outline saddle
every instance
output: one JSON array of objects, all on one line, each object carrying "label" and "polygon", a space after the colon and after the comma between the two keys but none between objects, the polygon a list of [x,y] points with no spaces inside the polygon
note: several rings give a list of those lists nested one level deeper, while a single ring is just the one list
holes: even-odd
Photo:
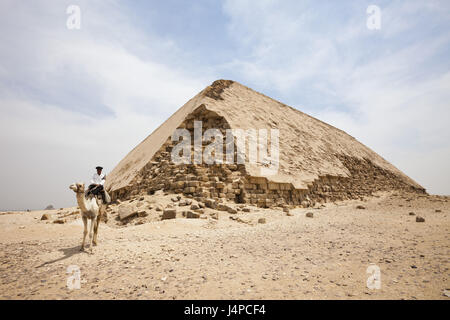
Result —
[{"label": "saddle", "polygon": [[[95,197],[99,205],[104,204],[108,204],[111,202],[111,198],[107,191],[102,188],[102,189],[96,188],[98,187],[92,187],[94,188],[89,188],[85,193],[85,197],[89,199],[90,199],[93,197]],[[100,203],[98,202],[101,201]]]}]

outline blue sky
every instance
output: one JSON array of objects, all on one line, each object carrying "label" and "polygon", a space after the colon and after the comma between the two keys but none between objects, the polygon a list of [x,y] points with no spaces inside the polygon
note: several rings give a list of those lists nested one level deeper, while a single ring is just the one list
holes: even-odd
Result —
[{"label": "blue sky", "polygon": [[[0,102],[1,190],[0,209],[40,209],[51,203],[56,206],[75,205],[74,195],[67,186],[74,181],[88,181],[96,164],[102,164],[108,173],[135,146],[189,99],[216,79],[232,79],[312,115],[345,131],[367,145],[425,187],[431,193],[450,194],[450,102],[450,1],[266,1],[229,0],[225,1],[118,1],[60,1],[52,0],[22,1],[1,0],[0,5]],[[66,7],[77,4],[81,10],[81,30],[67,30]],[[370,30],[366,27],[367,7],[373,4],[381,8],[381,30]]]}]

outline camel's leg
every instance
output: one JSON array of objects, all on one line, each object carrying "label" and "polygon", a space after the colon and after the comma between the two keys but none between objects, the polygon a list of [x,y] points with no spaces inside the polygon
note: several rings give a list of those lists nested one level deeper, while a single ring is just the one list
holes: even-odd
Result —
[{"label": "camel's leg", "polygon": [[108,221],[108,218],[106,210],[106,204],[103,209],[102,216],[105,223],[109,222]]},{"label": "camel's leg", "polygon": [[93,250],[93,230],[96,223],[96,222],[95,218],[90,219],[91,222],[89,235],[90,247],[90,251],[92,254]]},{"label": "camel's leg", "polygon": [[97,246],[97,242],[98,230],[101,218],[101,217],[100,213],[97,217],[96,222],[94,226],[94,232],[93,245]]},{"label": "camel's leg", "polygon": [[84,217],[83,215],[82,220],[84,225],[83,238],[83,239],[80,251],[83,251],[84,249],[86,236],[88,231],[87,230],[87,217]]}]

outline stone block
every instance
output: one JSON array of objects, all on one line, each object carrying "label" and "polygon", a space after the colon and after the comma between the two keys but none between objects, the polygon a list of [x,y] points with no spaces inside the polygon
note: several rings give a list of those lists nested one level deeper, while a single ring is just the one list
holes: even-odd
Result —
[{"label": "stone block", "polygon": [[122,221],[129,218],[136,216],[137,214],[133,206],[127,205],[120,205],[118,209],[119,219]]},{"label": "stone block", "polygon": [[186,218],[192,219],[196,219],[200,217],[200,213],[195,212],[191,211],[187,211],[186,214]]},{"label": "stone block", "polygon": [[163,211],[162,220],[171,219],[175,219],[177,214],[177,210],[172,208],[168,208]]},{"label": "stone block", "polygon": [[268,189],[271,190],[278,190],[280,189],[280,185],[276,183],[268,183]]}]

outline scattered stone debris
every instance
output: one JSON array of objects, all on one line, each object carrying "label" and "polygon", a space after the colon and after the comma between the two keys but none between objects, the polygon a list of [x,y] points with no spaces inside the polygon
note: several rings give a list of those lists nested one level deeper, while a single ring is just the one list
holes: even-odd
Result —
[{"label": "scattered stone debris", "polygon": [[224,204],[223,205],[222,203],[217,205],[217,210],[224,211],[226,211],[232,214],[236,214],[237,212],[237,210],[228,205]]},{"label": "scattered stone debris", "polygon": [[313,218],[313,213],[311,212],[307,212],[306,215],[306,217]]},{"label": "scattered stone debris", "polygon": [[192,200],[188,199],[184,199],[186,200],[180,200],[179,205],[180,206],[187,206],[191,204],[192,202]]},{"label": "scattered stone debris", "polygon": [[175,219],[176,217],[177,212],[176,209],[170,208],[166,208],[165,210],[164,208],[163,214],[161,219],[163,220],[170,219]]},{"label": "scattered stone debris", "polygon": [[64,224],[65,222],[65,220],[61,219],[57,219],[53,221],[53,223],[58,224]]},{"label": "scattered stone debris", "polygon": [[213,199],[206,199],[205,202],[205,206],[209,208],[215,209],[216,207],[217,202]]},{"label": "scattered stone debris", "polygon": [[228,217],[232,220],[234,220],[234,221],[246,224],[251,224],[251,221],[247,219],[242,218],[234,216],[232,216]]},{"label": "scattered stone debris", "polygon": [[413,212],[409,212],[410,217],[411,216],[414,216],[416,214]]},{"label": "scattered stone debris", "polygon": [[137,215],[138,214],[134,209],[133,207],[129,205],[124,204],[120,206],[119,205],[118,211],[120,220],[123,221],[127,219],[131,218]]},{"label": "scattered stone debris", "polygon": [[43,214],[41,218],[41,220],[50,220],[51,219],[51,215],[49,214]]},{"label": "scattered stone debris", "polygon": [[267,223],[266,222],[266,219],[264,218],[259,218],[258,221],[258,223],[263,224]]},{"label": "scattered stone debris", "polygon": [[443,212],[439,209],[436,209],[435,211],[436,213],[440,213]]},{"label": "scattered stone debris", "polygon": [[362,210],[366,209],[366,207],[362,205],[359,205],[355,208]]},{"label": "scattered stone debris", "polygon": [[217,212],[215,212],[211,214],[211,218],[217,220],[219,220],[219,213]]},{"label": "scattered stone debris", "polygon": [[191,211],[187,211],[186,214],[186,218],[193,219],[195,219],[200,218],[200,214],[196,212]]},{"label": "scattered stone debris", "polygon": [[237,210],[233,208],[229,207],[231,208],[228,208],[228,211],[227,209],[228,213],[232,214],[236,214],[237,212]]},{"label": "scattered stone debris", "polygon": [[138,212],[137,213],[138,217],[147,217],[148,215],[149,214],[145,211],[140,211]]},{"label": "scattered stone debris", "polygon": [[417,216],[416,218],[416,222],[425,222],[425,219],[423,217]]}]

